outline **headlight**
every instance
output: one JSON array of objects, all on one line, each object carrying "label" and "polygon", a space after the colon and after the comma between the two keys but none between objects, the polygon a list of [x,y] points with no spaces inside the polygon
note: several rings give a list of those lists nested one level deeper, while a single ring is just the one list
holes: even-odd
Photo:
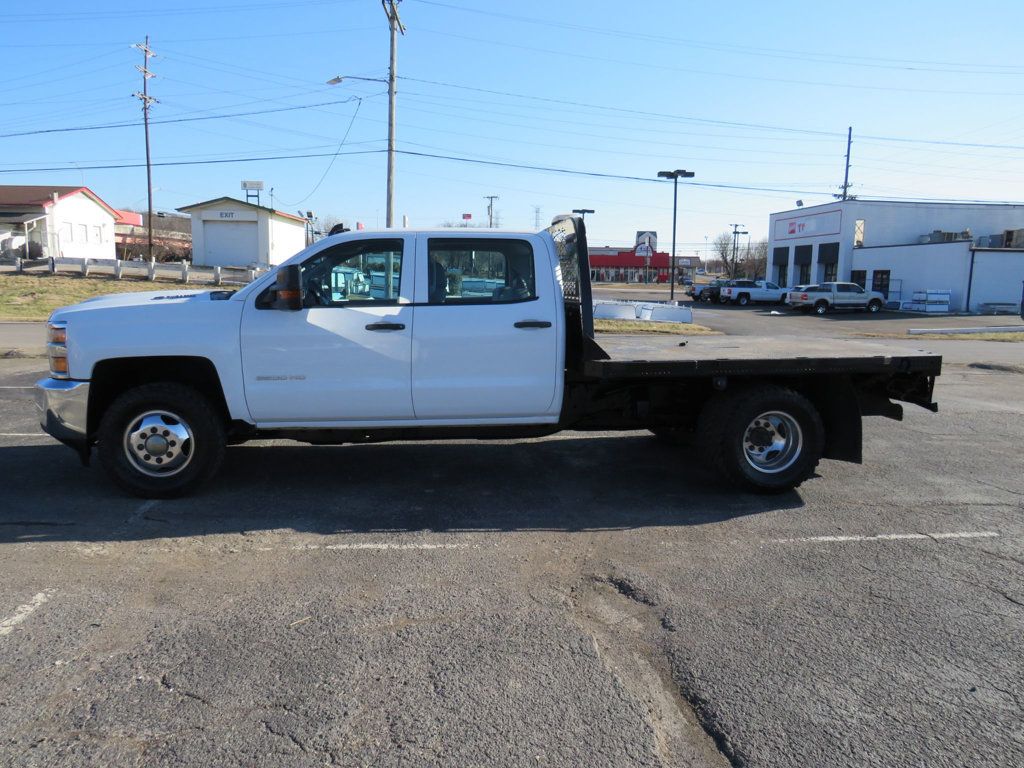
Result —
[{"label": "headlight", "polygon": [[49,322],[47,326],[48,342],[47,346],[50,374],[53,378],[69,378],[69,372],[67,354],[67,330],[65,321]]}]

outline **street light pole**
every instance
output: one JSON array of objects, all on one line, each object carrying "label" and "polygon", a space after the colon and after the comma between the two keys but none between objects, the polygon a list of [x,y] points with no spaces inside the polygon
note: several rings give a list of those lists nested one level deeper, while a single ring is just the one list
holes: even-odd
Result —
[{"label": "street light pole", "polygon": [[696,173],[684,170],[674,170],[672,171],[661,171],[657,174],[659,178],[673,179],[673,214],[672,237],[672,249],[670,257],[670,301],[674,301],[674,295],[676,272],[676,240],[677,220],[678,178],[693,178]]},{"label": "street light pole", "polygon": [[585,221],[586,214],[591,214],[595,213],[595,209],[588,209],[583,208],[579,209],[572,209],[572,213],[579,214],[581,218]]}]

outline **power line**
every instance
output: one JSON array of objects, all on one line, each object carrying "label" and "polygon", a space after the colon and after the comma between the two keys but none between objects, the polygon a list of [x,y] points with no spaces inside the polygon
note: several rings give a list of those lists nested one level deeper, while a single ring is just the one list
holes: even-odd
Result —
[{"label": "power line", "polygon": [[[349,97],[347,99],[263,110],[224,114],[156,120],[152,121],[152,125],[191,122],[285,112],[349,103],[358,97]],[[4,134],[0,134],[0,138],[59,133],[88,131],[132,127],[137,125],[133,122],[121,122],[84,126],[44,129]]]},{"label": "power line", "polygon": [[[435,0],[413,0],[422,4],[538,25],[548,28],[554,27],[609,36],[619,39],[626,38],[664,43],[676,46],[682,45],[747,55],[812,61],[822,63],[919,71],[934,71],[947,73],[962,72],[972,74],[1024,74],[1020,66],[1000,64],[982,64],[978,62],[952,62],[876,57],[828,52],[797,51],[787,49],[761,48],[731,44],[709,43],[705,41],[644,33],[631,32],[619,29],[606,29],[563,22],[550,18],[541,19],[461,6]],[[955,70],[948,67],[973,67],[977,70]],[[929,66],[944,67],[940,69],[930,70]]]},{"label": "power line", "polygon": [[294,202],[281,201],[284,205],[293,206],[300,205],[306,201],[318,190],[336,161],[348,137],[357,116],[363,100],[357,98],[357,103],[351,119],[347,128],[336,150],[326,168],[321,176],[310,192],[306,196],[299,200]]},{"label": "power line", "polygon": [[[662,180],[654,178],[517,163],[495,161],[406,150],[396,150],[397,154],[463,163],[593,178],[651,183],[667,183]],[[153,163],[153,167],[189,166],[331,157],[336,153],[319,153],[293,154],[272,156],[162,162]],[[731,191],[748,191],[822,196],[823,191],[707,182],[687,182],[687,186],[694,186]],[[1024,205],[1022,201],[953,198],[897,197],[864,195],[859,199],[930,202],[955,202],[985,204],[1003,204]],[[111,170],[143,167],[144,164],[127,163],[103,165],[79,166],[80,170]],[[27,169],[0,169],[0,174],[61,171],[74,170],[67,167],[50,167]],[[386,153],[386,149],[343,151],[340,156],[380,154]]]}]

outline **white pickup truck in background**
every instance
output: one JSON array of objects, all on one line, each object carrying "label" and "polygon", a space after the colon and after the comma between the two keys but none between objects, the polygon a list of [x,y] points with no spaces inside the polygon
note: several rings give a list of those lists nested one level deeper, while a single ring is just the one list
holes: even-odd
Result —
[{"label": "white pickup truck in background", "polygon": [[878,313],[885,305],[885,296],[879,292],[866,290],[856,283],[827,282],[821,284],[805,286],[800,290],[791,291],[788,295],[788,303],[790,308],[806,312],[814,311],[817,315],[823,315],[832,310],[842,309],[865,310],[872,313]]},{"label": "white pickup truck in background", "polygon": [[753,303],[763,303],[784,304],[788,289],[769,281],[761,280],[735,279],[728,282],[721,290],[720,299],[721,303],[730,302],[743,306]]},{"label": "white pickup truck in background", "polygon": [[352,232],[324,238],[239,291],[158,291],[102,297],[57,310],[48,322],[50,376],[36,383],[41,425],[88,463],[93,447],[111,478],[128,492],[152,498],[185,494],[214,475],[228,446],[259,438],[283,438],[321,445],[399,440],[531,438],[567,429],[590,431],[649,430],[671,442],[693,434],[705,458],[730,482],[757,492],[785,492],[811,476],[821,457],[860,462],[862,415],[902,416],[901,399],[935,411],[932,394],[942,357],[862,342],[711,338],[679,343],[678,337],[594,336],[587,243],[582,219],[563,218],[537,234],[475,230]]}]

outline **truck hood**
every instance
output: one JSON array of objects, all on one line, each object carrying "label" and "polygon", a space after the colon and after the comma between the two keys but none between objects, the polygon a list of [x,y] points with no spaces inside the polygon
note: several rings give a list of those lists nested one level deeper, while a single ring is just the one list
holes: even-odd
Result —
[{"label": "truck hood", "polygon": [[56,321],[78,313],[127,307],[162,306],[224,300],[232,295],[233,291],[215,290],[182,290],[171,287],[165,290],[112,294],[91,298],[76,304],[55,309],[50,319]]}]

